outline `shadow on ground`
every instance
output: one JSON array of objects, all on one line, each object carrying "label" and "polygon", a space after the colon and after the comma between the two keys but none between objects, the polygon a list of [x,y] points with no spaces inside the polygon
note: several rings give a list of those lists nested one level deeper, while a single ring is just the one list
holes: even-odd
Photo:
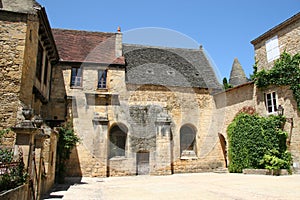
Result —
[{"label": "shadow on ground", "polygon": [[80,185],[87,184],[86,182],[82,182],[82,178],[80,177],[69,177],[65,179],[65,183],[59,184],[60,183],[55,183],[51,190],[46,194],[43,197],[44,200],[49,199],[61,199],[65,196],[62,194],[65,190],[66,192],[71,186],[76,185]]}]

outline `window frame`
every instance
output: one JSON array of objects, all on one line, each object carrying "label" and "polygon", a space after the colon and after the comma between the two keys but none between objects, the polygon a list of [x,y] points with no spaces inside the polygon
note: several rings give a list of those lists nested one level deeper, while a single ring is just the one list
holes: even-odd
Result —
[{"label": "window frame", "polygon": [[118,126],[114,126],[110,131],[109,136],[109,143],[110,141],[109,148],[109,158],[124,157],[125,157],[126,153],[127,139],[127,133],[121,130]]},{"label": "window frame", "polygon": [[[73,87],[82,87],[83,77],[82,79],[83,75],[83,69],[80,67],[73,67],[72,66],[71,71],[70,86]],[[76,79],[74,80],[73,81],[73,76]],[[81,81],[77,81],[78,78]],[[74,70],[75,72],[75,77],[74,74]]]},{"label": "window frame", "polygon": [[37,79],[41,82],[42,82],[43,69],[44,61],[45,63],[44,58],[44,49],[42,44],[39,40],[38,45],[38,47],[36,61],[36,72],[35,74]]},{"label": "window frame", "polygon": [[277,112],[278,106],[278,97],[276,92],[275,91],[271,91],[273,92],[264,93],[265,104],[266,110],[268,114],[275,114]]},{"label": "window frame", "polygon": [[[107,69],[98,69],[97,84],[97,89],[107,89]],[[100,72],[105,72],[101,74]]]},{"label": "window frame", "polygon": [[[186,151],[192,151],[196,153],[196,137],[197,133],[195,129],[192,127],[188,125],[185,125],[180,128],[180,156],[182,156],[185,150]],[[182,129],[187,128],[191,130],[188,132],[186,132]],[[188,141],[190,141],[192,140],[191,144],[189,145],[188,146]],[[188,147],[184,149],[183,148],[183,147]]]},{"label": "window frame", "polygon": [[269,63],[279,58],[280,56],[280,52],[278,36],[276,35],[265,42],[267,61]]}]

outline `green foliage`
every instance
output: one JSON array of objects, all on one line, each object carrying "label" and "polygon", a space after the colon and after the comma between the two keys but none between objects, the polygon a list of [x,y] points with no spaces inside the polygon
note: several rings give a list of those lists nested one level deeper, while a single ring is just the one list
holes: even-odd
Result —
[{"label": "green foliage", "polygon": [[255,84],[260,88],[265,87],[271,85],[281,86],[283,85],[290,86],[290,88],[293,92],[295,99],[297,103],[298,110],[300,111],[300,53],[298,53],[293,56],[285,52],[281,54],[280,59],[276,60],[272,69],[267,71],[266,70],[262,70],[258,72],[257,71],[257,67],[252,78],[255,79]]},{"label": "green foliage", "polygon": [[228,154],[230,162],[229,169],[230,172],[236,172],[240,173],[243,169],[250,168],[260,169],[258,168],[283,167],[286,169],[290,169],[291,161],[286,152],[287,147],[286,144],[287,133],[280,129],[285,121],[284,117],[277,116],[263,117],[253,114],[239,113],[228,127],[227,131],[229,139],[229,149]]},{"label": "green foliage", "polygon": [[290,167],[291,161],[292,163],[292,158],[290,152],[286,151],[281,155],[279,151],[275,149],[272,149],[264,155],[262,160],[261,160],[260,164],[264,165],[266,169],[272,170],[287,169],[291,172]]},{"label": "green foliage", "polygon": [[66,123],[61,127],[59,129],[59,138],[57,147],[58,165],[58,174],[59,182],[63,182],[64,177],[65,173],[65,168],[66,162],[70,157],[71,152],[72,150],[80,140],[78,136],[75,134],[72,123]]},{"label": "green foliage", "polygon": [[[5,164],[10,166],[7,168],[2,168],[3,171],[2,172],[0,176],[0,191],[11,189],[21,185],[27,181],[28,175],[26,171],[25,172],[25,167],[23,161],[23,156],[21,152],[20,152],[19,156],[19,160],[18,162],[14,161],[14,153],[12,149],[3,147],[0,147],[0,163]],[[6,133],[7,133],[12,130],[8,129],[4,129],[0,131],[0,144],[2,144],[2,140]],[[14,162],[16,162],[12,165],[10,164]]]},{"label": "green foliage", "polygon": [[226,91],[227,90],[233,87],[231,84],[229,84],[226,77],[224,77],[223,80],[223,87]]}]

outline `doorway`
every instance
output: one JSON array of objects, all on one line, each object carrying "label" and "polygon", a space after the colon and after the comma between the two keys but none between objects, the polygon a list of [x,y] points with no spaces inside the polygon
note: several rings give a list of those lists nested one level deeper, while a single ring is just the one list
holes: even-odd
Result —
[{"label": "doorway", "polygon": [[149,163],[150,157],[150,153],[147,151],[139,151],[138,153],[137,151],[137,155],[136,159],[137,165],[136,164],[137,168],[137,175],[149,175],[150,171],[150,167]]}]

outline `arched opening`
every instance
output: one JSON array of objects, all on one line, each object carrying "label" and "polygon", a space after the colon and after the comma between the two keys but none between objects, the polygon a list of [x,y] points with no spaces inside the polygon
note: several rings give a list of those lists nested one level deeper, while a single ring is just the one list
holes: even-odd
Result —
[{"label": "arched opening", "polygon": [[189,125],[185,125],[181,127],[180,132],[180,152],[181,156],[184,155],[190,155],[191,153],[194,154],[196,153],[196,132],[194,128]]},{"label": "arched opening", "polygon": [[223,154],[226,168],[228,167],[227,164],[227,145],[226,140],[223,134],[219,133],[218,134],[219,138]]},{"label": "arched opening", "polygon": [[126,126],[121,124],[117,124],[113,126],[112,127],[109,132],[109,139],[110,143],[109,144],[109,158],[116,157],[125,156],[125,150],[127,137],[127,133],[128,131]]}]

